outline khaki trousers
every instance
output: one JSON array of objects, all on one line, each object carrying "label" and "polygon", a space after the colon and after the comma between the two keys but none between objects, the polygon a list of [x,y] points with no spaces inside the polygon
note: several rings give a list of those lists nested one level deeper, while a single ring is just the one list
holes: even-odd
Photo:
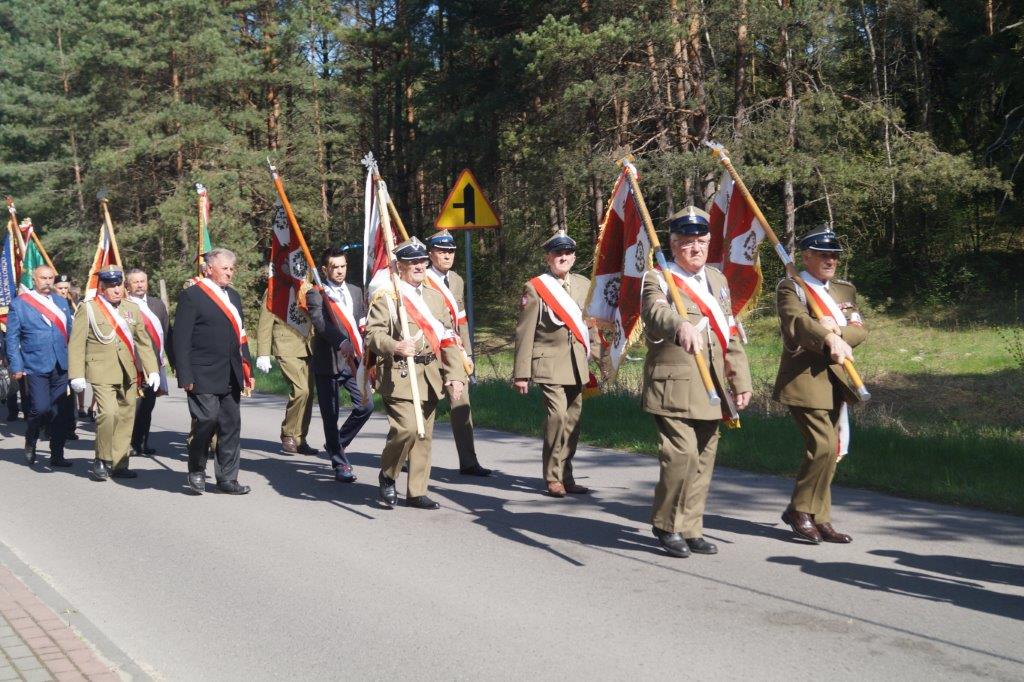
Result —
[{"label": "khaki trousers", "polygon": [[384,475],[394,480],[398,479],[404,461],[408,459],[407,497],[417,497],[425,495],[427,491],[431,467],[431,450],[434,421],[438,399],[432,390],[428,389],[421,406],[425,429],[425,438],[420,441],[416,430],[415,407],[411,400],[397,399],[384,397],[383,402],[390,426],[385,446],[381,456],[381,469]]},{"label": "khaki trousers", "polygon": [[702,523],[716,456],[719,433],[717,420],[700,420],[655,416],[660,442],[659,453],[660,475],[655,491],[652,519],[652,525],[664,531],[681,533],[684,538],[697,538],[703,535]]},{"label": "khaki trousers", "polygon": [[574,483],[572,460],[576,452],[580,431],[580,419],[582,408],[582,387],[575,385],[539,384],[546,412],[542,458],[543,475],[546,482]]},{"label": "khaki trousers", "polygon": [[115,470],[127,467],[130,442],[134,424],[137,390],[134,380],[118,385],[91,384],[97,403],[95,446],[95,457],[107,463]]},{"label": "khaki trousers", "polygon": [[451,426],[457,450],[460,469],[467,469],[479,464],[475,451],[474,430],[470,400],[470,386],[467,380],[459,400],[450,400],[451,415],[450,416]]},{"label": "khaki trousers", "polygon": [[309,358],[283,357],[277,357],[282,374],[291,387],[281,428],[281,437],[291,437],[295,439],[297,445],[303,443],[308,433],[313,403],[312,396],[312,388],[314,384],[313,375]]},{"label": "khaki trousers", "polygon": [[841,403],[836,399],[834,410],[814,409],[790,406],[790,411],[804,439],[805,452],[797,477],[790,505],[797,511],[813,514],[815,523],[831,523],[831,483],[834,476],[838,454],[838,425]]}]

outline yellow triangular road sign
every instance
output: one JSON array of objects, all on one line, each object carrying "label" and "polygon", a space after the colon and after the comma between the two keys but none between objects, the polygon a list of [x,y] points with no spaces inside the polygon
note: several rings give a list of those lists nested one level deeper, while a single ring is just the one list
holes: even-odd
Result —
[{"label": "yellow triangular road sign", "polygon": [[500,220],[484,195],[476,179],[470,170],[465,169],[461,173],[445,201],[435,224],[436,229],[468,229],[500,227]]}]

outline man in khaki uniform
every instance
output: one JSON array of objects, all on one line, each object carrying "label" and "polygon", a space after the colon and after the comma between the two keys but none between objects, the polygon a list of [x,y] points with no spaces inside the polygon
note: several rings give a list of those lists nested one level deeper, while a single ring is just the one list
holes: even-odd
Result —
[{"label": "man in khaki uniform", "polygon": [[572,463],[579,439],[583,388],[589,378],[588,355],[597,352],[596,336],[586,324],[582,314],[590,284],[587,278],[570,272],[576,258],[576,242],[562,230],[543,244],[548,272],[532,279],[525,286],[516,334],[513,376],[513,388],[522,395],[526,395],[531,380],[540,387],[546,411],[542,457],[543,474],[549,495],[560,498],[568,494],[588,494],[589,489],[575,482]]},{"label": "man in khaki uniform", "polygon": [[842,364],[845,359],[853,359],[852,350],[868,337],[856,301],[856,289],[850,282],[834,279],[842,247],[832,230],[824,227],[805,236],[798,242],[805,271],[800,273],[826,316],[819,322],[812,313],[807,293],[792,279],[782,279],[777,288],[777,305],[784,348],[772,397],[788,407],[804,438],[805,451],[790,504],[781,517],[800,536],[816,544],[822,542],[849,543],[853,538],[835,530],[831,523],[831,483],[841,448],[841,430],[849,428],[847,405],[857,402],[859,398]]},{"label": "man in khaki uniform", "polygon": [[[380,394],[391,425],[382,455],[379,482],[381,500],[390,508],[397,504],[395,483],[404,462],[408,458],[407,506],[421,509],[438,509],[439,505],[426,495],[430,473],[432,433],[436,408],[444,388],[453,401],[460,400],[466,380],[460,349],[455,341],[454,323],[440,294],[423,284],[428,261],[426,247],[415,237],[397,246],[394,252],[397,259],[403,303],[389,287],[378,291],[372,297],[366,325],[366,345],[377,357],[377,389]],[[416,406],[412,399],[409,363],[414,363],[421,406]],[[397,306],[403,304],[408,323],[409,336],[403,341]],[[415,412],[421,408],[425,428],[423,441],[418,438]]]},{"label": "man in khaki uniform", "polygon": [[668,268],[686,307],[686,317],[680,315],[672,301],[664,273],[652,270],[645,274],[642,291],[642,312],[648,352],[645,362],[642,397],[643,409],[655,417],[660,443],[659,451],[660,473],[653,506],[652,529],[663,548],[672,556],[686,557],[693,553],[716,554],[718,547],[704,540],[702,522],[715,462],[722,408],[711,405],[693,355],[700,353],[704,358],[721,397],[730,391],[738,409],[744,409],[750,401],[752,385],[748,361],[733,320],[728,282],[721,272],[705,265],[710,242],[708,214],[689,206],[671,217],[669,238],[673,259]]},{"label": "man in khaki uniform", "polygon": [[135,478],[137,473],[128,469],[128,456],[140,379],[155,392],[160,386],[159,367],[138,306],[125,299],[123,272],[119,266],[108,266],[98,274],[98,291],[96,297],[80,305],[76,313],[69,345],[69,373],[72,388],[77,394],[85,390],[87,384],[91,385],[98,404],[96,422],[95,459],[89,475],[97,481],[104,481],[110,476],[117,478]]},{"label": "man in khaki uniform", "polygon": [[[440,291],[455,322],[468,373],[473,372],[472,349],[464,299],[465,284],[461,276],[452,269],[456,248],[455,240],[447,230],[442,230],[429,237],[426,243],[431,264],[427,272],[426,284]],[[459,400],[451,402],[451,424],[459,460],[459,470],[462,475],[489,476],[493,473],[479,464],[475,446],[469,391],[467,386]]]},{"label": "man in khaki uniform", "polygon": [[270,311],[266,304],[261,307],[257,333],[257,344],[259,355],[256,360],[256,367],[264,373],[268,373],[272,366],[270,355],[275,357],[281,369],[282,374],[291,387],[280,434],[282,444],[281,453],[287,455],[314,455],[319,452],[306,443],[313,404],[312,395],[314,380],[310,359],[311,347],[312,325],[306,314],[296,307],[295,312],[304,316],[307,331],[305,335]]}]

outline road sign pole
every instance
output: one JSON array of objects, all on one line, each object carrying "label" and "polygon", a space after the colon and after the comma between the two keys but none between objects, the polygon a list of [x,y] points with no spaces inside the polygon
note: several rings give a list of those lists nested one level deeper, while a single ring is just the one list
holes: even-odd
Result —
[{"label": "road sign pole", "polygon": [[[466,281],[466,302],[467,322],[469,330],[469,335],[470,347],[468,351],[475,364],[475,356],[473,352],[475,327],[473,305],[473,282],[472,259],[473,246],[472,243],[471,230],[464,230],[465,245]],[[474,371],[474,375],[470,377],[471,386],[476,384],[476,377]]]}]

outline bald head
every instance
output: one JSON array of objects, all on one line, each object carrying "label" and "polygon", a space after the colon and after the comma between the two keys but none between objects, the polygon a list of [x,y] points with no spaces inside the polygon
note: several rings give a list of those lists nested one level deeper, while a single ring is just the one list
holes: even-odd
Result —
[{"label": "bald head", "polygon": [[32,273],[33,287],[36,292],[43,295],[49,295],[52,290],[56,274],[53,268],[46,265],[42,265],[35,268]]}]

